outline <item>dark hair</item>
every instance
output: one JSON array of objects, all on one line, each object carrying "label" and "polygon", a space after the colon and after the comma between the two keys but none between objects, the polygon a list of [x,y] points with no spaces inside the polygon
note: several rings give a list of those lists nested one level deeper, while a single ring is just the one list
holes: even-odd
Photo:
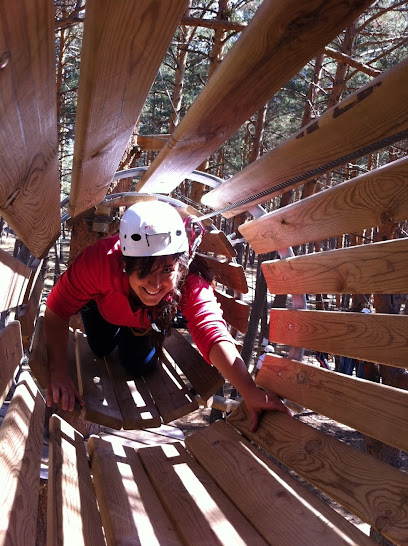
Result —
[{"label": "dark hair", "polygon": [[[198,274],[211,284],[214,282],[214,276],[204,259],[200,256],[196,255],[188,267],[188,253],[179,253],[171,256],[175,262],[172,263],[179,265],[177,278],[174,287],[170,292],[170,298],[167,297],[160,301],[155,310],[155,323],[162,332],[157,332],[153,329],[151,333],[154,344],[160,355],[164,337],[162,333],[164,331],[166,336],[170,334],[172,320],[176,314],[177,310],[182,294],[182,287],[189,272]],[[147,276],[158,262],[159,267],[167,261],[170,256],[157,256],[137,257],[123,256],[125,271],[128,276],[135,272],[141,280]],[[134,296],[136,309],[140,308],[145,309],[148,313],[148,309],[135,294]]]}]

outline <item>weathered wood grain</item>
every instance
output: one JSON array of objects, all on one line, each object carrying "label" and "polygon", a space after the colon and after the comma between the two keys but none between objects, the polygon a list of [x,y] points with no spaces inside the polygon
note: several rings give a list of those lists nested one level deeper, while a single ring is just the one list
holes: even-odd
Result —
[{"label": "weathered wood grain", "polygon": [[248,293],[248,287],[244,269],[240,264],[223,259],[217,259],[208,255],[200,254],[201,257],[206,261],[208,265],[214,273],[216,282],[218,282],[226,286],[243,294]]},{"label": "weathered wood grain", "polygon": [[244,436],[253,441],[295,472],[379,531],[385,536],[398,544],[402,544],[406,541],[408,524],[408,506],[406,502],[406,492],[408,488],[408,475],[375,458],[344,443],[281,412],[267,412],[263,415],[261,425],[256,432],[249,432],[249,416],[243,404],[228,417],[228,422],[242,432]]},{"label": "weathered wood grain", "polygon": [[91,480],[85,446],[84,439],[73,427],[54,414],[50,420],[50,451],[47,512],[47,538],[48,544],[68,546],[74,544],[80,546],[87,546],[91,544],[96,546],[105,545],[101,521]]},{"label": "weathered wood grain", "polygon": [[[316,54],[330,41],[370,5],[371,1],[361,0],[346,2],[335,0],[316,0],[305,3],[294,0],[268,0],[263,2],[257,12],[184,117],[137,186],[138,190],[168,193],[172,190],[224,142],[255,112],[260,108]],[[239,187],[240,196],[246,195],[243,187]]]},{"label": "weathered wood grain", "polygon": [[187,5],[187,0],[176,0],[169,3],[156,0],[107,0],[103,2],[88,0],[86,9],[76,123],[76,129],[69,211],[73,217],[102,201],[105,196],[145,101],[146,97],[178,23]]},{"label": "weathered wood grain", "polygon": [[123,425],[123,420],[120,410],[104,359],[95,356],[89,346],[83,333],[76,329],[75,336],[75,352],[78,378],[79,392],[85,403],[85,419],[89,421],[107,426],[114,429],[121,429]]},{"label": "weathered wood grain", "polygon": [[119,356],[117,351],[114,352],[105,358],[106,364],[111,382],[122,417],[124,429],[130,429],[134,430],[149,427],[160,427],[162,421],[148,389],[142,377],[136,378],[130,376],[119,362]]},{"label": "weathered wood grain", "polygon": [[397,161],[326,190],[241,225],[239,230],[257,253],[264,253],[308,242],[319,241],[323,239],[348,233],[358,232],[365,229],[408,219],[408,186],[406,182],[408,175],[408,157]]},{"label": "weathered wood grain", "polygon": [[256,378],[257,385],[274,392],[280,396],[335,420],[378,440],[402,450],[408,451],[408,436],[406,432],[408,428],[408,391],[373,382],[356,379],[352,377],[307,364],[298,362],[274,355],[267,354],[262,367]]},{"label": "weathered wood grain", "polygon": [[223,317],[227,323],[240,332],[245,334],[248,329],[248,323],[250,312],[250,305],[238,299],[234,299],[233,297],[215,290],[214,292],[219,303],[220,303],[223,313]]},{"label": "weathered wood grain", "polygon": [[163,508],[151,483],[144,470],[135,450],[131,447],[114,448],[110,443],[95,437],[91,437],[88,444],[96,493],[108,544],[143,544],[154,546],[165,544],[171,546],[177,546],[181,543],[166,513]]},{"label": "weathered wood grain", "polygon": [[143,377],[144,378],[164,423],[166,424],[189,413],[198,409],[198,403],[188,389],[184,382],[176,372],[171,362],[164,354],[162,359],[154,369]]},{"label": "weathered wood grain", "polygon": [[36,527],[40,481],[39,471],[41,460],[41,453],[44,425],[45,402],[28,372],[22,372],[19,381],[0,430],[0,504],[2,508],[0,512],[0,546],[18,545],[33,546],[36,542]]},{"label": "weathered wood grain", "polygon": [[277,309],[270,309],[270,322],[269,339],[275,342],[354,358],[408,369],[408,316],[404,315],[373,314],[353,313],[330,311],[320,311]]},{"label": "weathered wood grain", "polygon": [[268,153],[235,175],[226,182],[205,195],[202,202],[208,206],[218,209],[262,192],[262,195],[247,204],[235,207],[223,215],[226,217],[234,216],[257,204],[263,203],[277,195],[333,169],[337,165],[345,164],[353,158],[360,157],[368,153],[368,147],[373,146],[373,150],[385,145],[374,145],[387,138],[405,131],[405,139],[408,131],[408,91],[404,83],[408,78],[408,60],[404,60],[342,101]]},{"label": "weathered wood grain", "polygon": [[224,380],[222,376],[216,368],[207,363],[201,355],[182,334],[175,329],[171,329],[171,335],[166,338],[164,343],[164,347],[176,365],[183,373],[191,384],[194,392],[199,394],[205,401],[224,385]]},{"label": "weathered wood grain", "polygon": [[186,445],[189,451],[264,538],[268,544],[279,546],[292,546],[298,543],[301,535],[301,543],[325,546],[330,545],[345,545],[345,537],[353,544],[372,544],[371,540],[343,517],[314,495],[286,472],[256,449],[232,427],[220,420],[208,427],[204,427],[186,438]]},{"label": "weathered wood grain", "polygon": [[198,249],[202,252],[211,252],[216,255],[220,255],[225,256],[228,258],[233,258],[237,256],[237,253],[226,236],[225,233],[219,230],[213,230],[205,233],[201,242]]},{"label": "weathered wood grain", "polygon": [[314,293],[335,294],[403,294],[408,293],[408,239],[400,239],[317,253],[280,260],[263,262],[262,269],[270,292],[276,294],[310,294]]},{"label": "weathered wood grain", "polygon": [[1,86],[0,101],[0,213],[32,253],[38,257],[44,256],[60,232],[60,187],[58,171],[58,152],[54,41],[54,7],[52,0],[17,0],[12,2],[2,2],[0,9],[0,47],[2,62],[0,73]]},{"label": "weathered wood grain", "polygon": [[0,360],[1,364],[0,369],[0,408],[11,387],[15,371],[20,364],[23,357],[23,349],[22,345],[20,325],[18,321],[13,321],[0,331]]},{"label": "weathered wood grain", "polygon": [[212,479],[183,447],[179,442],[171,445],[144,447],[138,449],[138,454],[147,473],[156,490],[161,501],[184,544],[192,545],[199,544],[223,545],[228,546],[232,544],[241,545],[250,544],[259,546],[267,544],[257,532],[218,487]]},{"label": "weathered wood grain", "polygon": [[0,312],[16,307],[23,302],[25,293],[28,286],[29,280],[32,273],[30,267],[19,261],[6,252],[0,249]]}]

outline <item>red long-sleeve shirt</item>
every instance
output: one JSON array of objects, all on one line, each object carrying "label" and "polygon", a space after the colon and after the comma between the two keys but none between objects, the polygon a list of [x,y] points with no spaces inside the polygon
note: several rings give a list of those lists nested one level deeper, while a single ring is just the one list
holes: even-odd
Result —
[{"label": "red long-sleeve shirt", "polygon": [[[58,315],[67,320],[91,300],[95,300],[102,317],[111,324],[146,329],[151,326],[145,309],[132,311],[129,301],[129,280],[124,268],[118,235],[99,240],[99,241],[85,249],[74,261],[60,278],[48,296],[47,306]],[[209,283],[196,274],[189,274],[182,288],[182,296],[179,309],[187,320],[187,325],[194,341],[205,359],[209,362],[208,353],[215,342],[228,341],[233,343],[212,288]]]}]

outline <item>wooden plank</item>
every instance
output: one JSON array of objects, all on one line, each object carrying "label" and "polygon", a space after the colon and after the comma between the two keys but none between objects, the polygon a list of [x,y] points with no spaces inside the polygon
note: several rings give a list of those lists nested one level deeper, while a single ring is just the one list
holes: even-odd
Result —
[{"label": "wooden plank", "polygon": [[347,294],[401,294],[408,293],[408,277],[406,273],[408,266],[408,239],[399,239],[306,255],[280,260],[262,262],[262,268],[269,290],[275,294],[300,294],[304,293]]},{"label": "wooden plank", "polygon": [[0,369],[0,407],[1,407],[9,391],[12,384],[15,372],[20,365],[23,357],[23,350],[21,338],[21,331],[19,321],[12,321],[4,328],[0,330],[0,360],[1,364]]},{"label": "wooden plank", "polygon": [[28,372],[22,372],[19,381],[0,430],[0,504],[2,508],[0,514],[0,542],[1,546],[24,544],[24,546],[34,546],[36,539],[36,531],[40,478],[41,451],[43,437],[45,402]]},{"label": "wooden plank", "polygon": [[120,429],[123,425],[123,420],[120,410],[106,366],[104,359],[96,357],[92,352],[86,340],[86,336],[78,330],[75,331],[76,359],[79,391],[85,403],[85,419],[89,421],[107,426],[114,429]]},{"label": "wooden plank", "polygon": [[29,365],[31,370],[42,389],[46,389],[49,381],[49,373],[47,352],[44,329],[44,317],[45,305],[40,308],[39,315],[37,319],[29,355]]},{"label": "wooden plank", "polygon": [[348,233],[358,232],[364,229],[406,220],[408,216],[408,188],[406,181],[408,174],[408,158],[403,158],[378,169],[364,174],[334,187],[282,208],[271,212],[259,218],[241,225],[239,230],[257,253],[264,253],[308,242],[318,241],[323,239]]},{"label": "wooden plank", "polygon": [[21,325],[23,345],[26,350],[30,347],[35,327],[36,318],[39,312],[41,298],[44,285],[44,280],[41,275],[38,275],[32,291],[31,290],[30,298],[18,314],[18,320]]},{"label": "wooden plank", "polygon": [[231,243],[226,236],[225,233],[219,230],[213,230],[205,233],[201,242],[199,246],[199,251],[204,252],[211,252],[216,255],[220,255],[225,256],[228,258],[233,258],[237,256],[237,253],[233,247]]},{"label": "wooden plank", "polygon": [[130,375],[119,362],[118,354],[116,350],[105,359],[111,382],[122,417],[123,423],[123,428],[132,430],[141,429],[148,427],[161,427],[161,422],[160,416],[149,391],[142,377],[136,379]]},{"label": "wooden plank", "polygon": [[233,297],[215,290],[214,292],[218,301],[220,304],[223,311],[223,316],[226,322],[240,332],[244,334],[247,332],[250,312],[250,305],[241,300],[233,298]]},{"label": "wooden plank", "polygon": [[144,470],[135,450],[128,446],[113,446],[107,442],[96,437],[91,437],[88,442],[92,470],[94,477],[95,488],[108,545],[119,544],[167,545],[177,545],[181,543]]},{"label": "wooden plank", "polygon": [[344,443],[281,412],[267,412],[263,414],[261,425],[256,432],[249,432],[250,421],[246,408],[242,405],[228,417],[228,422],[257,444],[309,482],[396,543],[401,544],[406,541],[408,524],[408,506],[406,502],[406,493],[408,486],[408,475]]},{"label": "wooden plank", "polygon": [[0,148],[2,152],[0,158],[0,214],[35,256],[44,256],[60,232],[60,187],[58,169],[58,152],[54,35],[54,6],[52,0],[17,0],[2,8],[0,22],[0,48],[5,65],[1,71],[2,89],[0,103]]},{"label": "wooden plank", "polygon": [[307,125],[284,142],[235,175],[222,185],[212,190],[203,197],[202,202],[213,208],[220,208],[249,197],[260,196],[247,205],[235,207],[223,215],[227,217],[234,216],[259,203],[263,203],[277,195],[328,171],[386,145],[385,139],[398,135],[395,140],[406,138],[408,129],[408,89],[402,89],[403,83],[408,77],[408,59],[384,72],[379,76]]},{"label": "wooden plank", "polygon": [[86,9],[76,121],[75,142],[69,211],[72,217],[101,202],[105,196],[145,101],[147,95],[178,23],[187,5],[187,0],[175,0],[170,3],[153,0],[106,0],[102,3],[97,0],[88,0]]},{"label": "wooden plank", "polygon": [[78,546],[99,545],[105,545],[101,521],[92,484],[84,440],[81,434],[58,416],[54,415],[50,418],[49,466],[47,514],[47,543],[57,546],[74,544]]},{"label": "wooden plank", "polygon": [[311,365],[302,363],[277,356],[267,354],[262,367],[256,378],[256,384],[268,390],[272,390],[280,396],[333,419],[380,441],[408,452],[408,437],[406,433],[408,426],[408,391],[377,383],[357,379]]},{"label": "wooden plank", "polygon": [[198,404],[193,396],[186,387],[182,380],[175,371],[169,360],[164,355],[162,360],[150,373],[145,375],[144,378],[164,423],[166,424],[187,414],[198,409]]},{"label": "wooden plank", "polygon": [[224,385],[224,379],[217,369],[206,362],[202,356],[180,332],[173,328],[170,335],[165,340],[164,347],[176,365],[183,373],[191,384],[194,392],[199,394],[205,401]]},{"label": "wooden plank", "polygon": [[136,146],[140,147],[141,151],[157,151],[161,149],[165,145],[166,141],[171,135],[169,134],[144,135],[138,134],[136,137]]},{"label": "wooden plank", "polygon": [[275,342],[354,358],[404,368],[408,368],[407,356],[408,352],[408,315],[371,314],[325,311],[274,309],[270,309],[270,322],[269,339]]},{"label": "wooden plank", "polygon": [[31,274],[31,270],[28,266],[14,258],[13,256],[0,249],[0,312],[16,307],[21,304],[22,304]]},{"label": "wooden plank", "polygon": [[314,495],[286,472],[255,448],[232,427],[220,420],[207,427],[203,428],[185,438],[187,449],[211,476],[218,485],[269,544],[280,546],[292,546],[299,543],[300,535],[302,544],[311,544],[318,546],[353,544],[372,544],[371,540],[343,517]]},{"label": "wooden plank", "polygon": [[206,255],[200,254],[201,257],[205,260],[207,264],[212,270],[215,276],[215,281],[244,294],[248,292],[248,286],[244,270],[242,265],[224,259],[220,260]]},{"label": "wooden plank", "polygon": [[[238,129],[252,114],[265,105],[267,101],[330,41],[370,5],[371,1],[363,0],[348,2],[329,0],[323,3],[311,0],[306,5],[295,0],[268,0],[261,4],[255,15],[188,111],[137,186],[138,191],[169,193]],[[241,185],[238,189],[241,198],[246,194]]]},{"label": "wooden plank", "polygon": [[147,473],[184,544],[193,545],[200,544],[223,545],[240,544],[262,545],[266,543],[245,518],[221,491],[213,480],[188,453],[181,444],[176,443],[169,445],[138,448],[138,454]]}]

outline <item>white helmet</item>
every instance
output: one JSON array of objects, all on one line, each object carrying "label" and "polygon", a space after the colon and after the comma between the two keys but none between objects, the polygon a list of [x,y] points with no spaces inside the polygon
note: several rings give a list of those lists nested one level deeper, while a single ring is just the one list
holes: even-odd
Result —
[{"label": "white helmet", "polygon": [[267,353],[274,353],[275,351],[274,347],[271,345],[266,345],[264,349],[264,352]]},{"label": "white helmet", "polygon": [[160,201],[140,201],[127,209],[120,222],[120,242],[122,255],[137,257],[169,255],[189,251],[189,246],[183,220],[175,208],[168,204]]}]

